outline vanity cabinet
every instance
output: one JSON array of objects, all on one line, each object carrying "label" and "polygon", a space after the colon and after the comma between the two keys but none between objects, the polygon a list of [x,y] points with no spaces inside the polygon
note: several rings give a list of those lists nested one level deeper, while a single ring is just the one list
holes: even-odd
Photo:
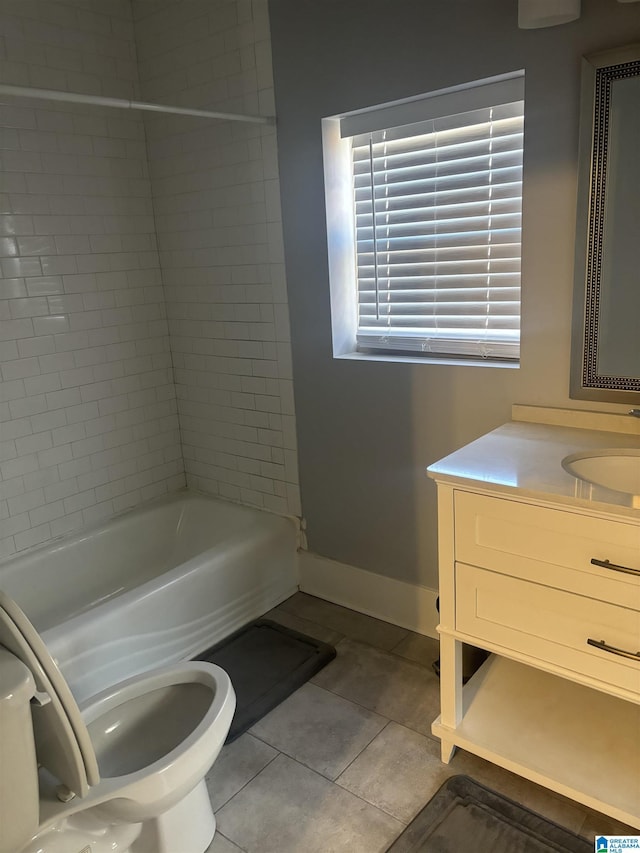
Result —
[{"label": "vanity cabinet", "polygon": [[[490,483],[455,481],[431,472],[438,483],[441,670],[441,714],[431,729],[442,741],[442,760],[447,764],[458,746],[633,826],[640,827],[640,514],[623,510],[543,499],[514,490],[494,489]],[[465,687],[462,678],[462,643],[493,652]]]}]

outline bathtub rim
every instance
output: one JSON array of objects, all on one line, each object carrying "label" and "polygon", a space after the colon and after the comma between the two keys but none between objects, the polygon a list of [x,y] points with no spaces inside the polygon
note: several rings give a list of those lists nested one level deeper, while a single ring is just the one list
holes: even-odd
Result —
[{"label": "bathtub rim", "polygon": [[255,513],[288,520],[295,526],[297,548],[301,548],[301,538],[304,528],[304,520],[294,515],[278,513],[267,508],[250,505],[228,499],[189,487],[181,488],[139,503],[74,530],[53,537],[45,542],[31,546],[0,558],[0,586],[2,570],[9,564],[18,563],[23,560],[48,551],[57,552],[67,543],[74,541],[81,542],[90,538],[95,532],[115,523],[119,523],[134,514],[146,514],[154,509],[157,505],[175,503],[185,500],[203,499],[232,506]]}]

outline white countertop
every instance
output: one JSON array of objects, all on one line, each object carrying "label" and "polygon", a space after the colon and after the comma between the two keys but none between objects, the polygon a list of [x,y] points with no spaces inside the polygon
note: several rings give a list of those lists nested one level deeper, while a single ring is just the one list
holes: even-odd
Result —
[{"label": "white countertop", "polygon": [[510,422],[483,436],[428,467],[427,472],[435,481],[463,485],[483,485],[494,491],[504,492],[514,496],[514,490],[525,496],[590,507],[597,511],[612,511],[640,520],[640,508],[634,507],[631,495],[594,485],[572,476],[563,469],[561,460],[569,454],[597,449],[640,448],[640,435],[550,425],[540,423]]}]

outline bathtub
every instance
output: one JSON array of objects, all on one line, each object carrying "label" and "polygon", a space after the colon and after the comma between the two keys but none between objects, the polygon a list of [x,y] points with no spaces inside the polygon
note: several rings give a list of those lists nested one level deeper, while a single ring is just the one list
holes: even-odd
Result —
[{"label": "bathtub", "polygon": [[117,681],[163,663],[189,659],[279,603],[297,590],[296,529],[292,520],[190,492],[179,492],[126,513],[106,523],[0,563],[0,587],[18,602],[42,636],[61,669],[79,703]]}]

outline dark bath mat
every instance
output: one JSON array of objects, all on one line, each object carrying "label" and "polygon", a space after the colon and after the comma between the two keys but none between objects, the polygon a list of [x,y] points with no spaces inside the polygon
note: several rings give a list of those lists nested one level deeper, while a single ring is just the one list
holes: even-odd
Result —
[{"label": "dark bath mat", "polygon": [[195,658],[212,662],[226,671],[230,677],[237,696],[237,706],[226,743],[230,743],[280,703],[334,658],[336,654],[334,647],[266,619],[261,619],[249,624]]},{"label": "dark bath mat", "polygon": [[476,853],[488,851],[492,853],[593,853],[593,844],[513,801],[485,787],[466,776],[458,775],[449,778],[391,846],[386,853]]}]

